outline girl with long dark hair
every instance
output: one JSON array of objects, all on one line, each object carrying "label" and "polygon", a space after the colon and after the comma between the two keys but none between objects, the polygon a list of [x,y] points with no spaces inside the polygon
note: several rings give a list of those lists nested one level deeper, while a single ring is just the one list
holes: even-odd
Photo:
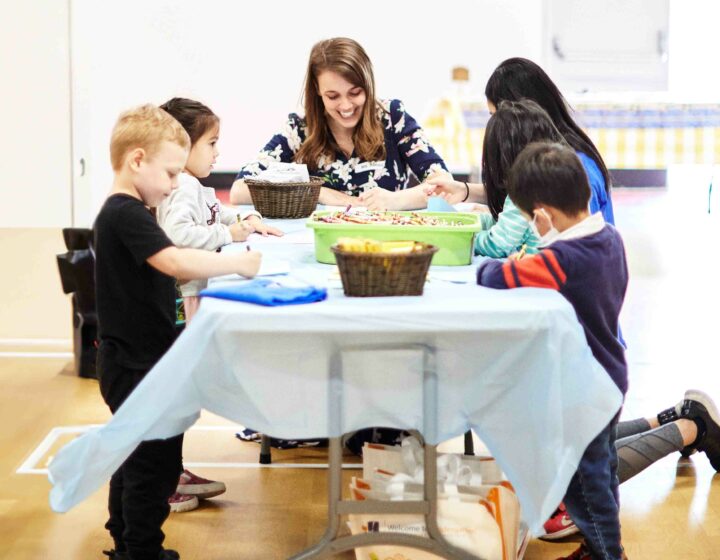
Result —
[{"label": "girl with long dark hair", "polygon": [[[558,88],[541,67],[528,59],[520,58],[510,58],[501,63],[494,71],[487,82],[485,90],[489,110],[492,114],[502,101],[518,101],[524,99],[532,100],[545,110],[567,144],[573,148],[580,160],[588,177],[591,189],[590,213],[601,211],[607,223],[615,224],[611,195],[611,182],[609,173],[602,157],[593,142],[573,119],[567,102]],[[438,176],[427,182],[435,186],[427,190],[439,194],[445,193],[451,203],[466,200],[483,203],[489,202],[483,184],[466,184],[450,180],[446,177]]]}]

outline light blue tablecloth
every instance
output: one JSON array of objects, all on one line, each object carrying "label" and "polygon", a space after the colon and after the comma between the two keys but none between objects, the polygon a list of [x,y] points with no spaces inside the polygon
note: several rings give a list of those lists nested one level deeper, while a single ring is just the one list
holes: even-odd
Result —
[{"label": "light blue tablecloth", "polygon": [[[435,350],[438,375],[438,421],[435,433],[424,434],[433,444],[474,429],[494,455],[516,489],[527,524],[536,533],[560,501],[587,444],[609,422],[621,405],[621,394],[591,354],[572,307],[555,291],[536,289],[497,291],[474,286],[474,267],[433,267],[423,297],[373,298],[345,298],[331,266],[316,264],[312,246],[295,232],[285,243],[253,237],[248,242],[270,259],[289,260],[292,278],[328,286],[328,300],[319,303],[271,308],[209,298],[204,299],[192,323],[106,426],[90,431],[61,449],[50,465],[51,505],[55,511],[67,511],[102,485],[141,440],[168,437],[188,429],[205,409],[275,437],[290,439],[333,436],[373,425],[422,430],[422,371],[417,351],[345,351],[342,362],[343,378],[341,395],[329,390],[329,356],[348,347],[378,344],[422,344]],[[342,426],[328,425],[328,398],[340,398],[343,412]],[[278,222],[288,232],[304,231],[304,221]],[[242,244],[228,250],[244,249]]]}]

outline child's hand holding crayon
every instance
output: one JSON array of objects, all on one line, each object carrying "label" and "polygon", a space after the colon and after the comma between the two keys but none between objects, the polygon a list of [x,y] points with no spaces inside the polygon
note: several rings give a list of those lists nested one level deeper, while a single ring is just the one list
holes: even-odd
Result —
[{"label": "child's hand holding crayon", "polygon": [[230,233],[233,241],[236,242],[241,241],[245,241],[251,233],[255,231],[255,230],[251,224],[247,223],[247,221],[241,221],[236,223],[229,226]]},{"label": "child's hand holding crayon", "polygon": [[252,250],[248,244],[246,252],[238,253],[233,255],[237,260],[237,268],[236,272],[241,275],[250,278],[254,277],[258,273],[262,259],[262,253]]},{"label": "child's hand holding crayon", "polygon": [[523,244],[521,247],[520,251],[512,254],[507,258],[510,260],[520,260],[526,256],[527,245]]}]

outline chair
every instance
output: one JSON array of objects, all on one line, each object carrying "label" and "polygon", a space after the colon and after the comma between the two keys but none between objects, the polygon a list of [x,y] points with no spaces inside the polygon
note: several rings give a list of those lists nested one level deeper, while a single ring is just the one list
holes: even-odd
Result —
[{"label": "chair", "polygon": [[95,298],[94,252],[92,248],[92,230],[83,228],[64,228],[63,235],[68,252],[56,256],[63,292],[72,294],[73,349],[75,373],[80,377],[97,378],[96,366],[97,348],[97,316]]}]

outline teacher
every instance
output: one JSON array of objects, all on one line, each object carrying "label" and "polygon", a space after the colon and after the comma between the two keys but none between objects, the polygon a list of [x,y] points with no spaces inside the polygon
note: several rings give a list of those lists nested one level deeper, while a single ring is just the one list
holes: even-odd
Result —
[{"label": "teacher", "polygon": [[401,100],[377,100],[372,65],[362,45],[349,38],[333,38],[316,43],[311,50],[305,82],[304,99],[305,117],[291,113],[283,129],[268,142],[256,159],[242,167],[231,189],[230,200],[232,204],[248,204],[252,202],[244,179],[255,176],[274,162],[292,162],[306,164],[311,176],[321,177],[324,181],[318,202],[328,205],[361,205],[373,210],[398,210],[424,208],[428,204],[423,185],[406,189],[411,172],[422,182],[435,173],[448,173],[446,165],[429,143],[422,128],[405,110]]}]

